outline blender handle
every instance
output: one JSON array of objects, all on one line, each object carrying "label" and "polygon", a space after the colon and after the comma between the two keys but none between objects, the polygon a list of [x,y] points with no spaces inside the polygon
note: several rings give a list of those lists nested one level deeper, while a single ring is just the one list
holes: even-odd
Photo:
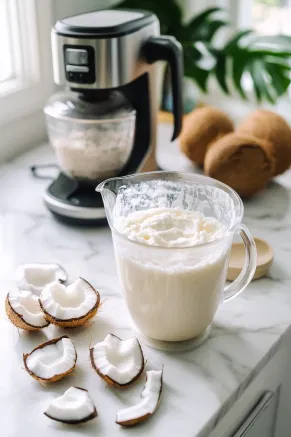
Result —
[{"label": "blender handle", "polygon": [[182,125],[183,110],[182,93],[182,82],[184,71],[182,46],[174,37],[166,35],[159,35],[161,36],[152,37],[145,42],[143,46],[144,52],[147,62],[151,64],[157,61],[167,61],[169,65],[171,74],[171,79],[173,99],[174,131],[173,132],[172,141],[178,137],[181,131]]}]

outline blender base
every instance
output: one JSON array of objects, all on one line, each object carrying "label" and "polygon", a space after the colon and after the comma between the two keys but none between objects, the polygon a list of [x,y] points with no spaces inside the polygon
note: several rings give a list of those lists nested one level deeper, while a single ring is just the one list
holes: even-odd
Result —
[{"label": "blender base", "polygon": [[46,190],[44,196],[44,202],[47,207],[54,215],[58,219],[67,223],[79,225],[89,225],[93,226],[105,224],[107,221],[101,195],[95,191],[95,187],[97,184],[92,185],[81,184],[77,181],[70,178],[61,172],[56,180],[52,182]]},{"label": "blender base", "polygon": [[138,331],[136,333],[139,340],[143,345],[167,352],[181,352],[190,350],[195,348],[201,345],[209,336],[211,332],[211,325],[209,325],[200,335],[192,339],[181,341],[165,341],[159,340],[146,336],[142,334]]}]

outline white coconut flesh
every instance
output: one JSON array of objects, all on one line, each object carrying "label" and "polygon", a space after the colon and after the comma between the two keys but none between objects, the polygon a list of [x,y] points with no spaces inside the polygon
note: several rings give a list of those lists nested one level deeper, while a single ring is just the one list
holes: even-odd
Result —
[{"label": "white coconut flesh", "polygon": [[52,379],[54,376],[66,373],[74,367],[77,357],[76,351],[71,339],[67,337],[61,337],[56,343],[50,344],[37,348],[28,355],[26,359],[26,366],[30,372],[31,372],[39,378],[46,380]]},{"label": "white coconut flesh", "polygon": [[45,286],[55,281],[66,282],[67,278],[67,274],[63,268],[57,264],[37,263],[33,263],[29,264],[24,264],[19,266],[16,270],[16,278],[19,288],[31,291],[39,296]]},{"label": "white coconut flesh", "polygon": [[116,422],[121,425],[133,425],[140,422],[144,420],[154,413],[158,405],[162,389],[162,371],[151,370],[146,372],[147,380],[143,391],[141,395],[142,399],[141,402],[131,407],[119,410],[117,413]]},{"label": "white coconut flesh", "polygon": [[24,322],[34,327],[44,327],[49,325],[45,318],[39,304],[38,297],[29,291],[27,290],[20,290],[18,291],[12,291],[8,293],[8,301],[10,305],[14,312],[22,318]]},{"label": "white coconut flesh", "polygon": [[89,283],[82,278],[78,278],[75,282],[67,287],[56,281],[48,285],[44,288],[40,298],[40,300],[43,310],[54,318],[61,320],[66,320],[82,318],[95,307],[99,299],[99,295]]},{"label": "white coconut flesh", "polygon": [[47,408],[44,413],[46,415],[50,418],[61,422],[70,423],[77,423],[84,422],[88,420],[92,419],[97,416],[96,408],[87,391],[87,390],[79,388],[74,387],[70,387],[64,394],[52,400]]},{"label": "white coconut flesh", "polygon": [[97,343],[91,351],[91,360],[93,360],[95,367],[99,374],[109,377],[113,381],[120,385],[126,385],[133,381],[142,371],[144,366],[144,357],[139,343],[136,338],[131,338],[126,340],[122,340],[113,334],[108,334],[103,342]]}]

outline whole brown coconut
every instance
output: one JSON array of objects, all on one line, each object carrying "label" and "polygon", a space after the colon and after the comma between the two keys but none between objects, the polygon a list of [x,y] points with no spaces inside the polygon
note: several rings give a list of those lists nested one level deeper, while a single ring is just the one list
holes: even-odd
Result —
[{"label": "whole brown coconut", "polygon": [[179,138],[181,147],[181,149],[191,161],[203,167],[206,152],[208,147],[217,140],[226,134],[232,132],[234,128],[233,124],[227,114],[222,111],[212,107],[203,107],[195,110],[186,116],[185,117],[183,123],[183,128]]},{"label": "whole brown coconut", "polygon": [[250,135],[266,142],[266,146],[269,150],[269,152],[273,157],[275,164],[273,174],[275,176],[284,172],[291,166],[291,129],[285,120],[280,116],[272,111],[264,110],[257,110],[246,117],[237,128],[237,132],[244,135]]},{"label": "whole brown coconut", "polygon": [[268,153],[268,149],[262,140],[248,136],[235,133],[232,133],[225,136],[213,144],[207,152],[205,159],[205,164],[204,169],[206,174],[225,183],[234,189],[237,193],[243,197],[249,197],[266,187],[272,176],[273,165],[272,158]]}]

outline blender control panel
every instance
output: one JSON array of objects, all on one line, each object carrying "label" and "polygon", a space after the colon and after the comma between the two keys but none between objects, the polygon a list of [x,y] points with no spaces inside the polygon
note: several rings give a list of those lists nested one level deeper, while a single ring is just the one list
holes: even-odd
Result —
[{"label": "blender control panel", "polygon": [[95,82],[95,72],[94,51],[93,47],[89,46],[74,46],[64,45],[65,74],[67,81],[76,83],[85,84],[90,84]]}]

